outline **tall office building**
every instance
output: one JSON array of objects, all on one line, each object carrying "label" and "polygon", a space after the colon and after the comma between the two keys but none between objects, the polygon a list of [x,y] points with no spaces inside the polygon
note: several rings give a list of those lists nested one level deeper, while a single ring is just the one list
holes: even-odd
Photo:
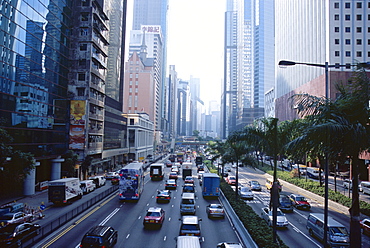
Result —
[{"label": "tall office building", "polygon": [[177,123],[176,113],[177,107],[177,93],[178,81],[177,72],[175,66],[176,65],[170,65],[169,68],[169,74],[167,88],[166,92],[168,92],[168,105],[167,103],[168,108],[166,112],[168,113],[168,138],[172,140],[176,138],[177,134],[177,129],[176,131]]},{"label": "tall office building", "polygon": [[329,98],[336,99],[335,83],[339,81],[346,82],[354,68],[349,65],[359,62],[370,61],[370,30],[369,26],[370,4],[369,0],[355,1],[347,1],[331,0],[327,1],[315,0],[304,0],[300,1],[288,0],[286,1],[276,1],[275,5],[276,17],[275,33],[276,39],[276,59],[275,63],[277,70],[275,92],[275,115],[281,120],[289,120],[298,118],[288,99],[294,94],[303,92],[318,96],[325,96],[325,69],[318,67],[299,65],[278,69],[277,65],[280,60],[288,60],[298,62],[320,64],[324,65],[326,61],[331,65],[348,65],[348,67],[330,68],[329,75]]},{"label": "tall office building", "polygon": [[256,119],[264,116],[264,96],[266,91],[271,89],[274,85],[274,1],[272,0],[265,1],[257,0],[227,0],[227,10],[225,14],[225,37],[224,54],[225,58],[224,67],[224,84],[222,98],[222,118],[221,122],[222,132],[222,137],[225,138],[234,131],[238,130],[251,123]]},{"label": "tall office building", "polygon": [[106,8],[108,9],[109,29],[109,40],[107,64],[107,72],[105,84],[105,104],[104,133],[102,159],[104,161],[110,165],[108,169],[119,168],[121,164],[128,161],[128,144],[127,140],[128,128],[127,118],[123,114],[123,105],[124,65],[125,51],[126,27],[127,5],[127,0],[111,0],[106,2]]},{"label": "tall office building", "polygon": [[[163,129],[162,125],[168,125],[168,115],[165,111],[167,109],[163,101],[167,101],[165,94],[166,71],[167,43],[167,28],[168,0],[135,0],[134,3],[133,26],[133,30],[140,30],[143,25],[149,26],[153,26],[159,25],[160,27],[162,37],[162,51],[158,56],[157,61],[160,62],[160,70],[156,73],[160,74],[156,76],[160,79],[158,87],[159,88],[158,119],[155,125],[156,133],[156,139],[159,141],[161,138]],[[157,44],[150,44],[146,42],[147,47],[152,46],[156,49]]]},{"label": "tall office building", "polygon": [[49,180],[52,173],[53,165],[60,165],[59,157],[63,155],[68,149],[69,117],[69,98],[68,91],[69,57],[71,41],[70,34],[70,28],[72,24],[72,1],[51,1],[47,2],[33,1],[31,6],[29,1],[15,0],[8,1],[1,1],[0,8],[1,15],[0,22],[0,115],[2,121],[1,126],[15,139],[10,145],[16,150],[32,153],[40,164],[37,168],[35,177],[38,181]]},{"label": "tall office building", "polygon": [[191,105],[190,88],[189,82],[181,80],[178,82],[177,95],[177,119],[176,124],[177,122],[177,136],[186,136],[193,135],[189,133],[190,118],[191,108],[190,110]]}]

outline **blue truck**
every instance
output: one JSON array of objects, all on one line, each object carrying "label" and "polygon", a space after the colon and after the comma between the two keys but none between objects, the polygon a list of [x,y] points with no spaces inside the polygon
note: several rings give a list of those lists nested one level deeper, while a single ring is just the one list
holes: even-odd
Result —
[{"label": "blue truck", "polygon": [[202,193],[203,197],[218,197],[220,194],[220,178],[217,174],[213,173],[204,173],[202,177],[203,178],[202,189]]}]

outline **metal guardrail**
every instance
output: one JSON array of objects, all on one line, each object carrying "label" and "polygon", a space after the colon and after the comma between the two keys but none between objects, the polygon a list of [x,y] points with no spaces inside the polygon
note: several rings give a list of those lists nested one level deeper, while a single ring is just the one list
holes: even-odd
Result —
[{"label": "metal guardrail", "polygon": [[231,223],[239,236],[245,248],[258,248],[257,244],[254,241],[241,221],[228,201],[224,195],[222,191],[221,192],[219,199],[223,205],[228,215],[231,220]]},{"label": "metal guardrail", "polygon": [[[42,225],[39,230],[39,234],[28,241],[26,241],[23,245],[19,246],[19,245],[14,247],[23,247],[28,248],[33,247],[33,243],[34,244],[53,232],[69,221],[76,217],[97,203],[113,193],[118,190],[118,186],[113,186],[104,191],[100,193],[94,197],[80,204],[70,211],[54,219],[49,222]],[[74,203],[78,204],[79,200]]]}]

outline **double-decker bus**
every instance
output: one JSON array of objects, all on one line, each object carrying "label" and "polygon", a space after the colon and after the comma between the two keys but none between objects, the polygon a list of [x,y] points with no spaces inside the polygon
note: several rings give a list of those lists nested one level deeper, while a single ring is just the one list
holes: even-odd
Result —
[{"label": "double-decker bus", "polygon": [[134,200],[138,201],[141,195],[144,188],[144,164],[140,162],[133,162],[124,167],[124,168],[120,170],[119,174],[120,178],[119,183],[119,200],[123,201],[124,200]]}]

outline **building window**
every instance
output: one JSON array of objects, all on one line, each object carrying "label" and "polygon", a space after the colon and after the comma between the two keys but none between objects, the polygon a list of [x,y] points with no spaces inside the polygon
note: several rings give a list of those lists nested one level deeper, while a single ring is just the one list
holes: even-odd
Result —
[{"label": "building window", "polygon": [[351,52],[350,51],[346,51],[345,55],[346,53],[346,57],[350,57],[351,56]]},{"label": "building window", "polygon": [[362,3],[361,2],[357,2],[356,6],[358,7],[356,8],[362,8]]},{"label": "building window", "polygon": [[85,88],[83,87],[78,87],[77,90],[77,95],[80,96],[84,96],[85,94]]},{"label": "building window", "polygon": [[370,50],[368,53],[368,57],[370,57]]},{"label": "building window", "polygon": [[349,21],[350,19],[350,15],[345,15],[345,20]]},{"label": "building window", "polygon": [[335,56],[338,57],[340,56],[340,52],[339,51],[335,51]]},{"label": "building window", "polygon": [[133,75],[130,73],[129,77],[132,78],[133,78]]},{"label": "building window", "polygon": [[345,32],[348,33],[350,32],[350,27],[345,27]]},{"label": "building window", "polygon": [[368,33],[370,33],[370,27],[368,27]]},{"label": "building window", "polygon": [[336,29],[333,31],[338,32],[339,32],[339,27],[335,27],[334,29]]},{"label": "building window", "polygon": [[370,45],[370,39],[368,39],[368,45]]},{"label": "building window", "polygon": [[335,39],[335,44],[339,44],[339,39]]},{"label": "building window", "polygon": [[138,74],[135,74],[135,78],[138,78]]},{"label": "building window", "polygon": [[357,51],[356,54],[357,57],[362,57],[362,52],[361,51]]},{"label": "building window", "polygon": [[346,3],[345,4],[345,8],[348,8],[346,9],[350,8],[350,3],[348,2]]},{"label": "building window", "polygon": [[334,3],[334,8],[338,9],[339,7],[339,3],[337,2]]},{"label": "building window", "polygon": [[357,15],[356,18],[356,20],[361,21],[362,19],[362,15]]},{"label": "building window", "polygon": [[368,20],[370,21],[370,13],[368,16]]},{"label": "building window", "polygon": [[78,81],[85,81],[86,77],[85,73],[79,73],[78,76]]},{"label": "building window", "polygon": [[81,21],[88,21],[89,19],[89,13],[87,12],[82,12],[81,15]]},{"label": "building window", "polygon": [[132,88],[129,88],[129,93],[132,93]]},{"label": "building window", "polygon": [[334,20],[339,20],[339,15],[337,14],[335,15],[334,16]]},{"label": "building window", "polygon": [[80,51],[86,51],[87,49],[87,44],[85,43],[81,43],[80,46]]},{"label": "building window", "polygon": [[350,39],[346,39],[345,42],[346,45],[350,45],[351,44],[351,40]]},{"label": "building window", "polygon": [[129,85],[132,85],[132,81],[130,79]]},{"label": "building window", "polygon": [[86,66],[86,59],[80,59],[79,62],[79,66]]},{"label": "building window", "polygon": [[80,35],[83,36],[87,36],[88,34],[88,28],[81,28],[80,31]]},{"label": "building window", "polygon": [[361,33],[362,31],[362,27],[357,27],[356,29],[357,33]]},{"label": "building window", "polygon": [[361,45],[362,44],[362,40],[361,39],[357,39],[356,42],[357,45]]}]

